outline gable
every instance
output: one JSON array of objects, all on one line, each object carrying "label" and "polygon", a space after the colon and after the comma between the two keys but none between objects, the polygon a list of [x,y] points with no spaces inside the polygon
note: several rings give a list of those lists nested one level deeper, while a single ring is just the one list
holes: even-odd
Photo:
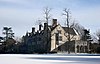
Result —
[{"label": "gable", "polygon": [[[72,35],[77,35],[74,29],[73,28],[69,28],[69,33]],[[68,33],[68,27],[61,27],[66,31],[64,32]]]},{"label": "gable", "polygon": [[55,32],[56,34],[60,29],[61,31],[61,32],[65,30],[60,26],[62,25],[58,24],[51,32],[51,33]]}]

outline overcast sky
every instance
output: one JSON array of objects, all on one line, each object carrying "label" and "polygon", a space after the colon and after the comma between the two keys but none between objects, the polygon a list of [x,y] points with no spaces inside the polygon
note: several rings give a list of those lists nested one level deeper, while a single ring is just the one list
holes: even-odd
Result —
[{"label": "overcast sky", "polygon": [[4,26],[12,27],[13,31],[14,29],[15,35],[16,36],[21,36],[25,34],[25,32],[30,31],[32,27],[37,25],[38,22],[36,22],[37,20],[42,18],[43,20],[43,8],[49,6],[47,7],[52,8],[51,14],[52,16],[52,18],[57,18],[59,23],[64,24],[65,21],[61,19],[64,19],[64,16],[62,16],[63,10],[65,8],[70,8],[72,18],[76,20],[77,20],[78,24],[79,23],[86,28],[91,30],[92,34],[93,33],[98,29],[100,28],[100,0],[0,0],[0,35],[2,34],[2,30]]}]

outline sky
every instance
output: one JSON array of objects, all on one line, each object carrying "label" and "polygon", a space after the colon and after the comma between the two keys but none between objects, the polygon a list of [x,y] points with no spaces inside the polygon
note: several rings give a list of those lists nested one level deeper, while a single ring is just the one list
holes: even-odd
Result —
[{"label": "sky", "polygon": [[37,29],[38,21],[39,20],[44,19],[44,15],[43,10],[45,7],[48,7],[52,9],[50,12],[52,18],[54,18],[58,19],[58,22],[63,25],[65,22],[65,18],[62,14],[65,7],[66,8],[70,9],[71,14],[70,14],[72,19],[75,19],[76,21],[77,22],[83,26],[87,29],[90,29],[91,33],[95,33],[99,28],[100,30],[100,12],[99,14],[100,10],[100,0],[0,0],[0,36],[2,36],[2,30],[4,26],[11,27],[12,27],[13,30],[15,34],[15,36],[21,36],[26,35],[24,34],[28,31],[30,32],[32,27],[36,26]]}]

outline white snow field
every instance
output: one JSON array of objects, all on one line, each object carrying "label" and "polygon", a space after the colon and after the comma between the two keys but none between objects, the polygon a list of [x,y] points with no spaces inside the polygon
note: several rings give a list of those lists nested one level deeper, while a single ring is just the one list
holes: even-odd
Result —
[{"label": "white snow field", "polygon": [[100,55],[94,54],[89,54],[75,55],[71,54],[73,55],[69,54],[0,54],[0,64],[100,64]]}]

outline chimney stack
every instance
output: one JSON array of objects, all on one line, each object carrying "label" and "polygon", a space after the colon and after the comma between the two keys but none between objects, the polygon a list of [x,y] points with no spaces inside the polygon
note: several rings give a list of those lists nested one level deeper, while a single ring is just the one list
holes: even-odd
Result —
[{"label": "chimney stack", "polygon": [[57,24],[57,19],[53,19],[52,22],[52,27],[55,27]]},{"label": "chimney stack", "polygon": [[36,32],[35,31],[35,27],[32,27],[32,33]]},{"label": "chimney stack", "polygon": [[44,31],[47,27],[47,23],[44,23]]},{"label": "chimney stack", "polygon": [[42,24],[40,24],[39,27],[39,31],[41,31]]}]

